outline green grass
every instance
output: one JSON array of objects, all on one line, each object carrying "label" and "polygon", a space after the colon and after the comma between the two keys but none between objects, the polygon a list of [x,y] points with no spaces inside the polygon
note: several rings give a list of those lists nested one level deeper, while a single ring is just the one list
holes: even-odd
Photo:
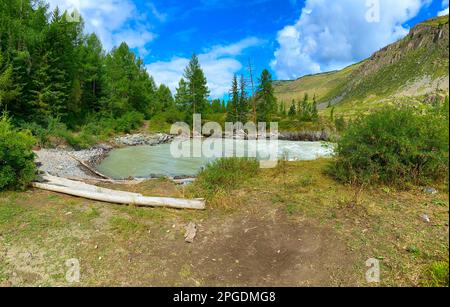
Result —
[{"label": "green grass", "polygon": [[444,25],[449,23],[449,15],[444,15],[446,16],[442,16],[431,19],[423,22],[422,24],[425,25],[430,26],[434,26],[436,27]]},{"label": "green grass", "polygon": [[275,95],[279,103],[284,103],[287,110],[289,110],[293,100],[302,100],[307,93],[311,98],[314,94],[319,102],[323,102],[334,93],[338,91],[345,83],[352,72],[360,66],[360,64],[354,64],[340,71],[326,73],[314,75],[308,75],[293,81],[279,81],[275,82]]},{"label": "green grass", "polygon": [[444,261],[439,262],[435,262],[430,265],[427,269],[425,275],[425,279],[422,284],[427,287],[449,287],[449,264],[448,259],[445,263]]},{"label": "green grass", "polygon": [[145,226],[137,221],[132,220],[127,218],[119,217],[112,217],[109,221],[110,225],[113,230],[125,235],[134,234],[136,233],[145,231]]}]

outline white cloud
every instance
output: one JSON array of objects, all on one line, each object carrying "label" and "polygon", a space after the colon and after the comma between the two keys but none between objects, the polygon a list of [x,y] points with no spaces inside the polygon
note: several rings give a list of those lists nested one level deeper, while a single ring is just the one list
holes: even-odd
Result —
[{"label": "white cloud", "polygon": [[438,13],[438,16],[444,16],[449,14],[449,0],[443,0],[442,5],[443,10]]},{"label": "white cloud", "polygon": [[[366,58],[379,49],[403,37],[408,33],[408,29],[402,26],[406,22],[418,14],[422,7],[429,4],[431,0],[404,0],[400,1],[384,0],[342,0],[338,1],[316,0],[307,0],[304,8],[298,21],[293,25],[289,25],[277,33],[278,48],[275,52],[275,59],[271,62],[271,66],[275,71],[279,79],[293,79],[306,74],[317,73],[341,68]],[[366,18],[370,12],[375,12],[371,16],[376,18]]]},{"label": "white cloud", "polygon": [[[48,0],[52,9],[57,6],[63,10],[73,11],[76,8],[81,14],[84,20],[87,32],[95,32],[100,38],[106,50],[108,50],[124,41],[132,48],[138,49],[142,55],[148,54],[147,44],[154,40],[157,35],[151,31],[151,26],[143,21],[145,16],[140,14],[133,1],[129,0]],[[152,10],[153,14],[158,14],[157,19],[163,18],[164,15],[158,12],[154,6]]]},{"label": "white cloud", "polygon": [[[229,91],[231,81],[234,74],[241,70],[243,66],[235,57],[240,55],[245,49],[259,45],[264,42],[259,39],[253,37],[245,39],[233,44],[227,45],[219,45],[215,46],[201,54],[198,55],[200,63],[207,79],[212,98],[220,98]],[[164,84],[170,87],[174,94],[180,78],[181,80],[185,68],[189,62],[188,58],[175,57],[168,62],[160,61],[147,65],[147,70],[154,78],[157,84]]]}]

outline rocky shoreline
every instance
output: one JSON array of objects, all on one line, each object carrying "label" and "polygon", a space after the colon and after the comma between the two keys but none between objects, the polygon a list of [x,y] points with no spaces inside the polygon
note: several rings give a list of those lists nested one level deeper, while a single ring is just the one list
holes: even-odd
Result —
[{"label": "rocky shoreline", "polygon": [[328,132],[324,130],[322,131],[312,131],[290,132],[283,132],[279,133],[279,140],[292,141],[302,141],[315,142],[322,141],[327,142],[331,140],[331,136],[329,132]]},{"label": "rocky shoreline", "polygon": [[89,149],[79,151],[64,149],[43,149],[35,151],[36,157],[36,161],[39,171],[45,172],[51,175],[66,178],[91,179],[98,179],[97,175],[92,173],[89,169],[80,164],[79,160],[94,168],[108,155],[111,150],[126,146],[141,146],[143,145],[154,146],[171,142],[173,137],[166,134],[144,135],[146,134],[134,134],[114,138],[110,143],[96,145]]},{"label": "rocky shoreline", "polygon": [[164,134],[147,135],[145,134],[135,134],[129,135],[129,134],[121,137],[117,137],[112,141],[118,146],[144,146],[142,145],[152,146],[164,144],[169,143],[173,140],[174,137],[170,135]]}]

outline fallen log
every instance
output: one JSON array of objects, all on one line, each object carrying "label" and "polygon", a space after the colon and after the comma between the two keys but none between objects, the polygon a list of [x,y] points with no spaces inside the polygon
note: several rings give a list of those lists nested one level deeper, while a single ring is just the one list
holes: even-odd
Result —
[{"label": "fallen log", "polygon": [[148,180],[156,180],[152,178],[146,179],[125,180],[115,180],[111,179],[111,180],[106,179],[92,178],[69,177],[68,177],[67,178],[67,179],[79,182],[89,183],[98,184],[108,184],[129,185],[137,185],[142,183]]},{"label": "fallen log", "polygon": [[83,198],[99,201],[118,204],[142,206],[147,207],[163,207],[179,209],[187,209],[204,210],[206,205],[205,200],[201,199],[192,200],[160,197],[147,197],[137,193],[126,192],[107,189],[70,180],[47,175],[42,178],[47,182],[33,182],[32,186],[36,188]]},{"label": "fallen log", "polygon": [[102,178],[107,180],[111,180],[113,179],[109,177],[103,174],[102,174],[93,168],[85,162],[70,154],[68,154],[68,156],[76,161],[93,173]]}]

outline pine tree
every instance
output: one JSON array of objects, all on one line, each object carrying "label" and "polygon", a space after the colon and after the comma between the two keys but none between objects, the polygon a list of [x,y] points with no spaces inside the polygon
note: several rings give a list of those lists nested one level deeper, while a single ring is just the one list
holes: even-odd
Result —
[{"label": "pine tree", "polygon": [[212,99],[211,105],[211,109],[213,113],[221,113],[222,109],[221,110],[222,106],[221,101],[220,99],[214,99],[213,101]]},{"label": "pine tree", "polygon": [[13,69],[11,65],[5,65],[3,57],[0,50],[0,111],[5,109],[9,110],[10,104],[16,97],[20,95],[20,88],[14,85],[12,77]]},{"label": "pine tree", "polygon": [[85,37],[83,46],[81,48],[81,57],[83,60],[81,68],[81,79],[83,108],[88,112],[99,112],[102,108],[100,101],[104,94],[103,89],[102,77],[104,73],[103,65],[105,58],[101,42],[95,34],[92,34]]},{"label": "pine tree", "polygon": [[200,65],[199,60],[196,54],[193,55],[188,65],[185,70],[184,74],[184,78],[187,82],[188,86],[187,85],[191,107],[187,110],[189,114],[200,113],[205,112],[208,102],[209,90],[207,86],[207,81],[203,71]]},{"label": "pine tree", "polygon": [[157,105],[158,105],[157,112],[166,112],[170,110],[175,106],[175,102],[171,92],[169,88],[163,84],[161,84],[158,89],[156,93],[156,97]]},{"label": "pine tree", "polygon": [[239,87],[239,98],[238,117],[238,121],[242,123],[246,123],[248,119],[249,106],[249,102],[246,91],[246,83],[245,79],[243,75],[241,75]]},{"label": "pine tree", "polygon": [[296,116],[297,115],[297,111],[296,107],[295,100],[293,100],[292,104],[289,110],[289,113],[288,114],[291,118]]},{"label": "pine tree", "polygon": [[319,117],[318,108],[317,99],[316,101],[316,96],[315,94],[313,98],[312,111],[312,119],[317,120]]},{"label": "pine tree", "polygon": [[176,89],[175,102],[178,109],[184,112],[188,110],[191,106],[191,102],[187,83],[182,77],[179,82],[178,88]]},{"label": "pine tree", "polygon": [[239,102],[240,104],[239,87],[238,82],[237,75],[235,74],[232,81],[232,86],[229,94],[230,98],[228,102],[227,122],[232,122],[234,123],[239,121]]},{"label": "pine tree", "polygon": [[269,71],[267,69],[263,70],[263,71],[259,80],[259,85],[257,89],[257,110],[258,122],[270,122],[273,116],[277,110],[277,106],[276,99],[274,95],[274,91],[272,83],[272,77]]},{"label": "pine tree", "polygon": [[227,105],[225,101],[226,100],[222,100],[221,105],[221,113],[226,113],[227,111]]}]

